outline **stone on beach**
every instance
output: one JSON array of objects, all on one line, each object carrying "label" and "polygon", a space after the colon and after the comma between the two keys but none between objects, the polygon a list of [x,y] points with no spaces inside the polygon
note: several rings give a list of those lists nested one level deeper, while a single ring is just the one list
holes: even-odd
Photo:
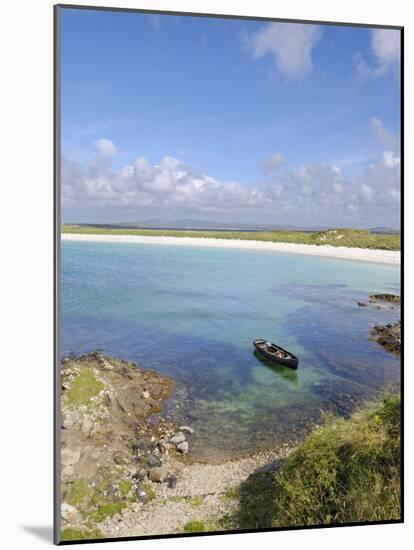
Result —
[{"label": "stone on beach", "polygon": [[151,481],[156,482],[162,483],[165,479],[167,476],[167,472],[166,468],[162,467],[158,467],[150,469],[149,476],[148,476]]},{"label": "stone on beach", "polygon": [[183,454],[187,454],[189,450],[189,445],[187,441],[184,441],[177,445],[177,450],[181,452]]},{"label": "stone on beach", "polygon": [[68,523],[73,524],[81,523],[82,521],[82,517],[80,512],[73,506],[65,502],[63,502],[61,506],[61,519]]},{"label": "stone on beach", "polygon": [[192,434],[194,433],[194,429],[189,426],[180,426],[179,429],[180,431],[185,432]]},{"label": "stone on beach", "polygon": [[182,443],[186,441],[186,437],[184,433],[181,431],[179,432],[178,432],[171,437],[169,441],[175,445],[177,446]]}]

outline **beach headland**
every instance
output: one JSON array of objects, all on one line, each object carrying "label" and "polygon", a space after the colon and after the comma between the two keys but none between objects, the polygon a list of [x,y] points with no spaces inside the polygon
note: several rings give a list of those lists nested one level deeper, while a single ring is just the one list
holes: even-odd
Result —
[{"label": "beach headland", "polygon": [[145,370],[136,364],[95,352],[79,356],[73,355],[63,358],[61,368],[61,518],[62,540],[80,540],[110,537],[142,536],[182,532],[200,524],[214,531],[238,526],[222,524],[223,519],[236,514],[238,489],[253,475],[272,477],[295,446],[289,445],[216,464],[196,461],[191,456],[193,430],[191,426],[177,426],[162,414],[163,402],[171,393],[174,384],[173,380],[152,370]]},{"label": "beach headland", "polygon": [[249,239],[245,240],[201,237],[150,236],[144,235],[76,233],[63,232],[61,236],[62,240],[69,241],[140,244],[182,246],[190,246],[202,248],[216,248],[263,251],[287,254],[296,254],[370,262],[392,265],[400,265],[400,250],[386,250],[370,248],[362,248],[342,246],[334,246],[326,244],[303,244],[283,242],[272,242]]}]

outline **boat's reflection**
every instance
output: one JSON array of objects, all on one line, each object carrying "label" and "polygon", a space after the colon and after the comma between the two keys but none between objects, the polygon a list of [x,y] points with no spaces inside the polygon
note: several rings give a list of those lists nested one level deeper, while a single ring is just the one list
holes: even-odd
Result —
[{"label": "boat's reflection", "polygon": [[257,350],[253,350],[253,356],[265,366],[281,377],[296,386],[298,382],[298,377],[297,370],[291,369],[292,368],[277,365],[263,357]]}]

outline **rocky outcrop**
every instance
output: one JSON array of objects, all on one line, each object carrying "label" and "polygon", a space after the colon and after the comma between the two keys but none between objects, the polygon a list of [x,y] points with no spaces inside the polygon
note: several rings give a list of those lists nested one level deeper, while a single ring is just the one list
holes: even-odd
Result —
[{"label": "rocky outcrop", "polygon": [[400,355],[401,351],[401,322],[399,321],[394,324],[388,324],[384,326],[378,325],[374,327],[373,332],[373,336],[376,341],[387,350],[395,354]]},{"label": "rocky outcrop", "polygon": [[375,294],[371,295],[369,299],[370,303],[384,302],[396,305],[400,305],[401,301],[400,300],[400,296],[388,293],[384,293],[380,294]]},{"label": "rocky outcrop", "polygon": [[173,386],[172,380],[154,371],[144,370],[134,363],[124,361],[98,353],[91,353],[80,357],[72,356],[62,359],[61,372],[61,492],[62,496],[61,513],[63,540],[67,534],[79,533],[79,538],[93,538],[89,533],[99,533],[99,523],[138,502],[146,503],[153,498],[153,485],[164,484],[168,487],[175,487],[176,481],[174,466],[170,458],[172,453],[178,455],[177,444],[169,441],[180,433],[178,438],[188,446],[188,436],[192,430],[179,432],[177,427],[160,415],[163,400],[170,396]]}]

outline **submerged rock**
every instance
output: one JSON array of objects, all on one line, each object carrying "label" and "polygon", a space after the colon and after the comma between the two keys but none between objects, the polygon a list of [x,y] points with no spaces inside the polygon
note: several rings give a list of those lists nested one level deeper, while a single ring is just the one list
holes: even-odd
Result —
[{"label": "submerged rock", "polygon": [[401,351],[401,321],[394,324],[390,323],[384,326],[378,325],[374,327],[373,332],[374,337],[376,341],[388,351],[400,355]]},{"label": "submerged rock", "polygon": [[370,296],[370,302],[377,302],[377,301],[390,303],[400,305],[400,296],[388,293],[384,293],[380,294],[374,294]]}]

